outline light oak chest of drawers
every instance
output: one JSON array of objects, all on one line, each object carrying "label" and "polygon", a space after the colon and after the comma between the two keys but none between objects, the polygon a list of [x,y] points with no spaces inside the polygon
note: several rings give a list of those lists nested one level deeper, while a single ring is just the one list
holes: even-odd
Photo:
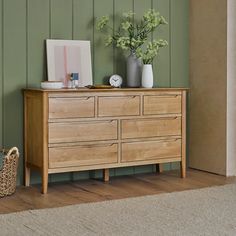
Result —
[{"label": "light oak chest of drawers", "polygon": [[42,192],[47,194],[48,174],[87,170],[104,169],[104,180],[109,180],[109,168],[176,162],[181,162],[181,176],[185,177],[186,167],[186,89],[166,89],[162,89],[118,89],[96,90],[83,89],[73,90],[51,90],[29,89],[24,90],[24,145],[25,167],[25,185],[30,186],[30,169],[39,169],[42,175]]}]

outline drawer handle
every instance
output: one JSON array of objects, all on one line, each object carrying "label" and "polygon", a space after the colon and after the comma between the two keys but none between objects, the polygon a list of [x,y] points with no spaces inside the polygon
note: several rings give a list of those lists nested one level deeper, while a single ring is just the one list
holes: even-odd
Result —
[{"label": "drawer handle", "polygon": [[114,145],[116,143],[111,143],[113,144],[99,144],[85,145],[79,145],[79,147],[86,148],[102,147],[110,147]]},{"label": "drawer handle", "polygon": [[161,143],[164,142],[175,142],[179,140],[179,138],[174,138],[176,139],[166,139],[154,141],[157,142]]},{"label": "drawer handle", "polygon": [[61,98],[66,99],[72,99],[75,100],[73,99],[82,100],[88,100],[94,97],[88,96],[86,97],[52,97],[55,99],[63,99]]},{"label": "drawer handle", "polygon": [[169,120],[174,120],[178,119],[178,116],[174,116],[176,117],[162,117],[158,119]]},{"label": "drawer handle", "polygon": [[109,124],[118,121],[116,120],[99,120],[93,121],[94,120],[90,121],[73,121],[69,123],[61,122],[60,123],[60,124],[67,125],[82,124],[96,124],[105,123],[109,123]]},{"label": "drawer handle", "polygon": [[87,97],[78,97],[75,99],[84,100],[88,100],[92,98],[93,97],[89,96]]},{"label": "drawer handle", "polygon": [[124,96],[120,97],[117,98],[125,99],[130,98],[128,99],[133,99],[137,97],[137,95],[132,95],[128,96]]},{"label": "drawer handle", "polygon": [[176,98],[181,95],[173,94],[174,95],[168,94],[164,94],[162,95],[154,95],[155,97],[159,97],[172,98]]},{"label": "drawer handle", "polygon": [[137,97],[138,96],[134,95],[132,96],[128,96],[128,98],[133,99]]}]

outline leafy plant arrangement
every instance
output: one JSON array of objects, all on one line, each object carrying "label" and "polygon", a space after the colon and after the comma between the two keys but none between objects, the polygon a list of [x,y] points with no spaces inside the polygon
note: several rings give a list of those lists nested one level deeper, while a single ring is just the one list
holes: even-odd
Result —
[{"label": "leafy plant arrangement", "polygon": [[168,42],[166,40],[160,39],[158,40],[154,40],[151,42],[149,42],[145,50],[141,49],[143,48],[138,48],[136,51],[136,55],[137,57],[142,59],[143,60],[143,64],[152,64],[153,61],[156,56],[157,56],[160,49],[160,48],[164,47],[168,45]]},{"label": "leafy plant arrangement", "polygon": [[158,54],[160,48],[168,45],[168,41],[161,39],[157,40],[149,41],[146,48],[144,50],[142,47],[148,40],[149,35],[157,29],[160,25],[164,25],[168,24],[164,17],[158,12],[153,9],[150,9],[145,13],[140,21],[134,21],[134,12],[123,13],[123,17],[120,24],[116,30],[108,24],[109,22],[109,16],[104,16],[100,18],[97,24],[97,29],[104,33],[109,32],[105,43],[106,46],[113,45],[125,51],[129,51],[136,54],[136,56],[142,59],[144,64],[151,63],[156,55]]}]

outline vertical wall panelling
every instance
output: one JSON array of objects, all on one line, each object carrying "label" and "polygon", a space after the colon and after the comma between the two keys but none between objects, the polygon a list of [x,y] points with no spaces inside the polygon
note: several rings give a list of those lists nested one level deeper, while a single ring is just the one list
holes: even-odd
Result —
[{"label": "vertical wall panelling", "polygon": [[167,40],[169,44],[167,47],[163,48],[160,50],[160,54],[155,58],[153,64],[154,82],[154,86],[157,87],[170,87],[170,34],[171,27],[170,16],[170,11],[169,13],[170,1],[168,0],[153,0],[153,7],[154,9],[159,11],[161,15],[163,15],[168,22],[168,25],[160,26],[157,31],[156,30],[153,34],[153,39],[157,39],[161,38]]},{"label": "vertical wall panelling", "polygon": [[27,77],[28,87],[40,87],[40,82],[47,79],[46,68],[46,55],[45,40],[49,38],[50,29],[49,28],[49,0],[28,0],[28,15],[27,13],[28,19],[27,39],[28,45],[27,49],[28,57],[27,55],[28,61],[28,66]]},{"label": "vertical wall panelling", "polygon": [[73,39],[82,40],[90,40],[92,43],[93,39],[93,0],[74,0],[73,9],[74,13],[73,14]]},{"label": "vertical wall panelling", "polygon": [[0,0],[0,34],[0,147],[4,146],[3,145],[3,65],[3,37],[2,39],[3,31],[3,0]]},{"label": "vertical wall panelling", "polygon": [[[134,4],[135,20],[141,21],[139,20],[141,20],[144,13],[148,11],[148,10],[152,8],[153,2],[152,4],[152,0],[144,0],[146,1],[140,0],[134,0]],[[153,170],[153,166],[151,165],[148,165],[144,166],[140,166],[134,167],[134,171],[136,174],[142,172],[151,172]],[[149,40],[153,39],[152,38],[150,35]]]},{"label": "vertical wall panelling", "polygon": [[188,31],[189,17],[188,19],[189,0],[180,0],[178,1],[174,0],[170,0],[171,2],[171,40],[171,78],[171,87],[181,87],[188,86],[189,82],[188,81],[189,72],[188,68],[189,62],[188,49],[188,45],[189,39],[187,29]]},{"label": "vertical wall panelling", "polygon": [[[4,143],[6,147],[16,146],[20,148],[20,153],[22,153],[23,139],[22,141],[23,131],[23,102],[21,89],[26,86],[26,14],[26,0],[4,0],[4,23],[3,27],[4,31],[3,33],[4,41],[4,65],[3,63],[4,69]],[[20,178],[22,175],[22,160],[23,156],[21,154],[20,171]],[[17,179],[20,180],[21,178]]]},{"label": "vertical wall panelling", "polygon": [[51,24],[51,38],[56,39],[68,39],[68,40],[72,39],[73,35],[72,29],[73,25],[72,18],[73,18],[72,5],[72,0],[51,0],[51,20],[50,18]]},{"label": "vertical wall panelling", "polygon": [[[133,10],[133,0],[114,0],[114,17],[115,15],[114,22],[114,26],[117,31],[119,25],[121,21],[120,17],[121,18],[124,12],[134,11]],[[122,77],[125,81],[124,82],[125,85],[126,79],[126,58],[129,54],[129,52],[125,52],[116,48],[115,47],[114,64],[114,73],[116,73],[122,76]]]},{"label": "vertical wall panelling", "polygon": [[[94,71],[97,73],[94,73],[94,80],[96,84],[107,84],[109,76],[113,74],[113,48],[111,47],[105,47],[105,40],[106,36],[102,33],[98,31],[95,26],[94,33]],[[95,21],[99,18],[104,15],[109,15],[110,17],[110,23],[112,27],[113,25],[113,0],[95,0],[94,3],[94,13]]]}]

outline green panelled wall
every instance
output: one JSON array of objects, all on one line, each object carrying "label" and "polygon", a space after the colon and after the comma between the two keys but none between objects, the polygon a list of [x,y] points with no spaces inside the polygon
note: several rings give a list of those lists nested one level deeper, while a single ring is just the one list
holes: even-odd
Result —
[{"label": "green panelled wall", "polygon": [[[21,155],[18,183],[22,183],[23,169],[23,102],[21,89],[27,87],[39,87],[41,81],[46,79],[46,62],[45,39],[49,38],[56,39],[78,39],[91,41],[92,49],[93,79],[95,83],[107,83],[107,79],[112,73],[117,73],[125,77],[125,57],[120,51],[115,48],[104,48],[104,36],[97,31],[94,25],[95,19],[103,15],[110,15],[113,26],[117,27],[122,13],[130,10],[136,13],[135,17],[140,18],[145,11],[151,8],[158,10],[165,16],[169,23],[168,25],[160,29],[151,36],[152,38],[161,37],[168,40],[169,46],[163,49],[160,54],[155,60],[153,65],[155,81],[155,86],[164,87],[173,87],[188,86],[188,0],[0,0],[0,72],[0,82],[1,86],[0,93],[0,142],[1,146],[8,147],[15,146],[19,147]],[[52,175],[49,180],[53,181],[86,178],[90,176],[101,176],[101,171],[94,172],[83,172],[68,174]],[[144,167],[126,168],[117,169],[111,171],[111,175],[118,175],[154,171],[153,165]],[[39,181],[37,176],[33,178],[35,183]],[[165,168],[172,168],[169,164]]]}]

